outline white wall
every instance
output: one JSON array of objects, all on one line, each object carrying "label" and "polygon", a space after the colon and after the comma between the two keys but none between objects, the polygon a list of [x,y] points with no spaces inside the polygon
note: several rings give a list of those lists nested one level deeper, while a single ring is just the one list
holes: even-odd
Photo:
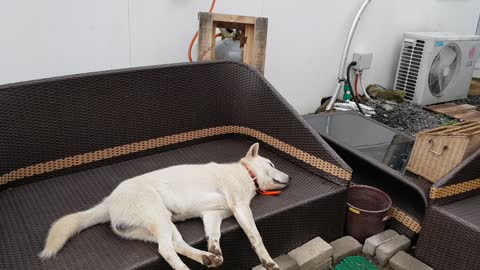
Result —
[{"label": "white wall", "polygon": [[0,0],[0,84],[4,83],[34,79],[68,74],[110,69],[129,66],[128,0],[84,0],[80,1],[50,0],[35,1],[31,0]]},{"label": "white wall", "polygon": [[[208,9],[211,0],[85,0],[81,1],[63,0],[18,0],[12,1],[2,0],[0,11],[0,84],[68,74],[128,67],[186,61],[188,43],[197,27],[197,11]],[[266,76],[300,113],[308,113],[316,109],[321,98],[329,95],[335,85],[339,61],[348,29],[356,12],[364,0],[347,0],[325,1],[314,0],[292,1],[268,0],[217,0],[216,12],[269,17],[269,27],[266,70]],[[366,83],[379,83],[386,86],[392,85],[402,34],[406,31],[450,31],[474,33],[480,10],[480,0],[373,0],[361,21],[351,49],[372,51],[374,55],[373,67],[365,75]]]}]

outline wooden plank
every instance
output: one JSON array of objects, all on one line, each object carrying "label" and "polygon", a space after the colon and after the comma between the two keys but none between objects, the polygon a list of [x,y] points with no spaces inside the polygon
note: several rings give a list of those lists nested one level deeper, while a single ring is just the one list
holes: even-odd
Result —
[{"label": "wooden plank", "polygon": [[235,15],[221,14],[203,12],[199,12],[199,40],[198,44],[199,49],[197,58],[199,61],[215,59],[215,38],[216,28],[221,27],[231,26],[235,29],[243,30],[242,34],[245,38],[243,62],[252,66],[258,70],[262,74],[264,73],[266,50],[266,43],[268,23],[268,18],[259,18]]},{"label": "wooden plank", "polygon": [[427,108],[431,111],[436,113],[440,113],[444,114],[456,106],[458,104],[452,103],[443,103],[445,104],[431,105],[425,108]]},{"label": "wooden plank", "polygon": [[480,95],[480,81],[473,80],[471,83],[471,85],[469,93],[470,96],[476,96]]},{"label": "wooden plank", "polygon": [[244,31],[245,30],[245,26],[250,24],[246,24],[231,22],[225,22],[215,21],[217,29],[218,28],[222,28],[235,29]]},{"label": "wooden plank", "polygon": [[442,104],[426,106],[425,108],[432,111],[437,112],[441,113],[437,110],[441,110],[443,109],[452,107],[456,105],[455,103],[446,103]]},{"label": "wooden plank", "polygon": [[477,107],[469,104],[441,104],[443,105],[438,105],[430,106],[430,109],[435,112],[446,114],[451,116],[455,116],[455,115],[464,113],[468,111],[476,108]]},{"label": "wooden plank", "polygon": [[255,26],[250,24],[245,26],[245,31],[244,36],[245,34],[246,42],[244,48],[243,47],[244,51],[243,62],[245,63],[253,66],[253,62],[254,48],[254,30]]},{"label": "wooden plank", "polygon": [[207,12],[199,12],[199,25],[198,48],[198,58],[197,56],[198,61],[209,60],[214,59],[215,55],[214,56],[215,50],[215,26],[213,20],[212,14]]},{"label": "wooden plank", "polygon": [[223,22],[228,22],[244,24],[255,24],[256,17],[255,19],[255,17],[236,15],[224,14],[214,13],[213,15],[213,19],[214,21]]},{"label": "wooden plank", "polygon": [[211,54],[211,59],[215,59],[216,40],[217,25],[215,21],[213,21],[212,26],[211,44],[211,49],[210,56]]},{"label": "wooden plank", "polygon": [[460,119],[467,121],[471,121],[480,122],[480,111],[474,110],[470,110],[462,114],[455,115],[455,118]]},{"label": "wooden plank", "polygon": [[454,116],[458,114],[464,113],[470,110],[475,109],[476,109],[476,106],[468,104],[460,104],[456,106],[450,108],[444,109],[444,113],[449,115]]},{"label": "wooden plank", "polygon": [[260,72],[258,73],[264,74],[266,54],[267,38],[268,22],[268,18],[257,18],[256,20],[255,29],[253,49],[254,53],[252,57],[252,65]]}]

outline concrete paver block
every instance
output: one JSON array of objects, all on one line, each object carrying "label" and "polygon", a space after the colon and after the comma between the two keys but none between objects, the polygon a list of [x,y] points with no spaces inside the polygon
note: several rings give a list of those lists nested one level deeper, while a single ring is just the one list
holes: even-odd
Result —
[{"label": "concrete paver block", "polygon": [[383,244],[397,236],[398,236],[398,233],[393,230],[387,230],[385,231],[370,237],[366,239],[362,250],[363,254],[367,255],[368,256],[373,256],[375,255],[375,251],[377,247]]},{"label": "concrete paver block", "polygon": [[388,263],[389,259],[399,251],[401,250],[405,250],[409,248],[411,242],[409,238],[403,235],[400,235],[381,245],[377,248],[375,254],[376,252],[375,258],[378,263],[383,266]]},{"label": "concrete paver block", "polygon": [[319,237],[317,237],[312,240],[297,248],[289,252],[288,255],[295,260],[298,265],[300,270],[309,270],[313,269],[328,260],[332,256],[333,252],[333,248],[329,244]]},{"label": "concrete paver block", "polygon": [[[288,255],[281,255],[276,258],[274,258],[274,260],[278,265],[280,269],[281,270],[299,270],[299,267],[295,261]],[[262,270],[266,269],[261,265],[255,266],[257,267],[252,268],[252,270]]]},{"label": "concrete paver block", "polygon": [[411,269],[418,270],[434,270],[434,269],[420,261],[404,251],[399,251],[390,259],[389,263],[390,267],[394,269],[395,270],[413,270]]},{"label": "concrete paver block", "polygon": [[328,259],[328,260],[313,268],[312,270],[330,270],[332,266],[332,258]]},{"label": "concrete paver block", "polygon": [[362,246],[357,240],[350,236],[345,236],[343,237],[338,239],[330,243],[333,249],[333,265],[336,265],[346,257],[360,254],[362,249]]}]

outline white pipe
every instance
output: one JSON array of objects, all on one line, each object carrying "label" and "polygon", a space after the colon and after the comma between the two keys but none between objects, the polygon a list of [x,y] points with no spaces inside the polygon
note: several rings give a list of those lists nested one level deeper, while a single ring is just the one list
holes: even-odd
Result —
[{"label": "white pipe", "polygon": [[353,37],[356,29],[358,25],[360,19],[368,5],[372,0],[365,0],[357,14],[354,20],[347,38],[344,48],[341,61],[338,72],[338,79],[337,86],[333,95],[326,109],[328,111],[332,109],[336,101],[346,76],[345,71],[348,55]]}]

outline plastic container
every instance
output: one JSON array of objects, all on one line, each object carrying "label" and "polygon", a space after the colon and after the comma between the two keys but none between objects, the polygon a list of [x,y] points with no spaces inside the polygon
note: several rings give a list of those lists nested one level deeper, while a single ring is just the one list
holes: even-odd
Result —
[{"label": "plastic container", "polygon": [[240,62],[242,62],[243,58],[243,52],[241,47],[240,46],[240,41],[238,40],[233,40],[227,38],[217,42],[215,50],[215,58],[218,60],[230,60]]},{"label": "plastic container", "polygon": [[377,188],[361,185],[357,185],[349,187],[347,202],[348,207],[347,211],[345,232],[361,242],[364,242],[367,238],[383,231],[385,228],[386,223],[390,217],[389,213],[392,205],[391,198],[385,193]]}]

